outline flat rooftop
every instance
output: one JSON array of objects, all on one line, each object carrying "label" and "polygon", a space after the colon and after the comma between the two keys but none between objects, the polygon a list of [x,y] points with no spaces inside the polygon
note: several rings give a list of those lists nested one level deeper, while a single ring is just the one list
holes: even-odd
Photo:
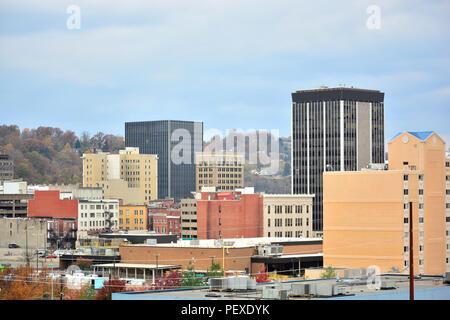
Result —
[{"label": "flat rooftop", "polygon": [[140,264],[120,263],[109,263],[107,264],[97,264],[93,266],[96,268],[115,268],[136,269],[177,269],[181,268],[181,265],[173,265],[157,264],[159,265],[153,264]]},{"label": "flat rooftop", "polygon": [[[262,291],[264,286],[273,286],[277,284],[273,283],[257,284],[256,290],[251,290],[239,292],[211,291],[207,288],[186,288],[170,290],[147,291],[131,293],[123,293],[113,294],[112,300],[258,300],[262,299]],[[381,275],[381,281],[396,281],[396,289],[383,290],[371,289],[366,285],[345,285],[345,295],[321,298],[322,297],[296,297],[290,296],[288,300],[336,299],[351,300],[409,300],[409,279],[405,276],[389,276]],[[414,281],[415,291],[415,300],[450,300],[450,285],[444,285],[441,278],[427,278],[417,279]],[[325,279],[323,280],[304,280],[280,282],[278,285],[284,288],[288,288],[294,283],[325,283],[342,285],[342,283],[335,279]]]},{"label": "flat rooftop", "polygon": [[202,247],[209,248],[213,247],[216,248],[225,246],[226,247],[239,248],[252,247],[260,245],[283,244],[297,244],[302,243],[306,244],[313,243],[321,243],[323,238],[301,238],[267,237],[260,237],[258,238],[239,238],[223,239],[222,245],[218,245],[218,241],[213,239],[193,240],[179,240],[175,243],[155,244],[136,244],[132,246],[152,246],[175,247]]}]

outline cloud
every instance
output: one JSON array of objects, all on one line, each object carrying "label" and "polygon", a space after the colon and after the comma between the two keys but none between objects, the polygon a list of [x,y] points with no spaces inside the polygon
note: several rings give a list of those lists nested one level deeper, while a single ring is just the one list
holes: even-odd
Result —
[{"label": "cloud", "polygon": [[[1,35],[0,40],[0,67],[5,68],[15,68],[29,70],[49,77],[69,80],[82,84],[98,84],[117,85],[122,81],[114,76],[115,71],[147,69],[156,78],[167,75],[162,66],[173,65],[181,67],[185,65],[217,66],[283,55],[343,56],[357,52],[375,50],[380,46],[406,41],[405,37],[418,42],[424,36],[431,38],[449,24],[441,19],[427,15],[407,5],[400,7],[383,3],[382,10],[383,27],[378,35],[365,27],[369,1],[352,1],[347,4],[320,1],[313,2],[253,0],[243,1],[136,1],[102,1],[66,1],[62,4],[77,4],[81,7],[82,21],[81,30],[68,30],[62,22],[61,27],[18,35]],[[22,12],[43,12],[55,15],[54,19],[65,21],[67,15],[59,1],[40,1],[38,5],[31,1],[4,1],[1,11],[15,10],[16,14]],[[424,8],[433,13],[444,6],[435,4]]]}]

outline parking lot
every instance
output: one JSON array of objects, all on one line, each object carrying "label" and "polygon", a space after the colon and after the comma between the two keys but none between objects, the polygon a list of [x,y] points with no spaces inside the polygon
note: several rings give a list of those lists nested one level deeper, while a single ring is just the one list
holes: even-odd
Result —
[{"label": "parking lot", "polygon": [[[0,248],[0,264],[9,264],[13,267],[15,267],[26,264],[25,253],[26,250],[23,248]],[[55,267],[55,266],[59,266],[59,258],[53,259],[40,258],[36,259],[36,255],[34,250],[29,250],[30,260],[30,264],[35,268],[38,262],[39,269],[46,265],[51,264]]]}]

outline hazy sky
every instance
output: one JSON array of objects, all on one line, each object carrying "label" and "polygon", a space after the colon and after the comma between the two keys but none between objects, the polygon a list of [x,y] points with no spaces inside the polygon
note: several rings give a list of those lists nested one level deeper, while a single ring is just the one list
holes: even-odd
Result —
[{"label": "hazy sky", "polygon": [[[16,124],[20,127],[56,126],[66,130],[110,133],[124,135],[124,122],[167,119],[204,121],[205,130],[217,129],[225,133],[225,129],[278,129],[282,136],[290,136],[291,93],[296,90],[314,88],[321,85],[333,86],[342,85],[385,91],[386,125],[386,139],[403,130],[417,131],[436,130],[450,145],[450,1],[378,1],[220,0],[150,0],[144,1],[124,0],[42,0],[38,1],[0,0],[0,124]],[[67,25],[69,4],[80,7],[80,29],[69,29]],[[374,14],[366,11],[373,4],[380,9],[380,29],[369,28],[366,23]]]}]

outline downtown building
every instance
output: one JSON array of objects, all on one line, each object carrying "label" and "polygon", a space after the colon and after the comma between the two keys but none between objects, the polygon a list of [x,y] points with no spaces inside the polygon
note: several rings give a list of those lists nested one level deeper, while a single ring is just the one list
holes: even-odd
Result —
[{"label": "downtown building", "polygon": [[82,157],[83,161],[83,188],[102,188],[104,199],[118,199],[122,200],[123,204],[144,204],[151,200],[156,199],[158,191],[157,177],[158,159],[156,155],[152,154],[141,154],[139,148],[125,148],[124,150],[120,150],[118,154],[85,152]]},{"label": "downtown building", "polygon": [[157,121],[129,122],[125,123],[125,147],[138,147],[141,153],[146,154],[156,154],[158,157],[158,199],[163,199],[172,198],[178,200],[192,197],[191,192],[195,192],[196,188],[195,152],[202,152],[203,146],[203,122],[163,120]]},{"label": "downtown building", "polygon": [[357,171],[373,163],[384,163],[384,93],[376,90],[371,90],[342,87],[332,88],[323,87],[312,90],[300,90],[292,93],[292,164],[291,185],[293,194],[314,194],[313,205],[313,229],[316,235],[321,237],[323,228],[323,172],[330,171]]},{"label": "downtown building", "polygon": [[412,203],[414,270],[414,274],[441,275],[450,270],[450,159],[445,157],[445,142],[433,131],[426,132],[402,132],[395,136],[388,144],[389,165],[388,170],[376,166],[356,172],[324,172],[324,213],[323,244],[324,266],[332,266],[336,268],[367,268],[371,266],[378,266],[381,273],[396,272],[409,273],[410,219],[410,203]]},{"label": "downtown building", "polygon": [[203,187],[215,187],[217,191],[233,191],[237,188],[244,188],[244,174],[245,156],[243,153],[225,152],[216,153],[214,152],[200,152],[196,154],[196,192],[201,192]]}]

